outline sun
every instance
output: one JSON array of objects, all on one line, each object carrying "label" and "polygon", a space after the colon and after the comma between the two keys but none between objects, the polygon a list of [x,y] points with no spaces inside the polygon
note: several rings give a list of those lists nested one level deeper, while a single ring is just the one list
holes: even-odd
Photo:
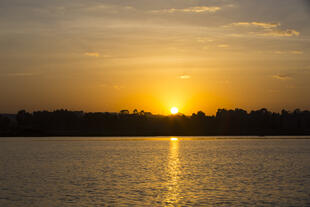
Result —
[{"label": "sun", "polygon": [[172,115],[173,114],[177,114],[179,111],[177,107],[172,107],[170,111]]}]

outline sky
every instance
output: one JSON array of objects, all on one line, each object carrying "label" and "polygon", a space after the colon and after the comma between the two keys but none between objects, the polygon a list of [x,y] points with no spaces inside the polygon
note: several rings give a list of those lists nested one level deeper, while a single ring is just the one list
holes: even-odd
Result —
[{"label": "sky", "polygon": [[264,108],[277,112],[284,108],[290,110],[297,108],[304,110],[310,109],[310,1],[304,0],[115,0],[0,0],[0,113],[14,113],[21,109],[29,111],[40,110],[53,110],[63,108],[71,110],[96,111],[144,110],[157,114],[168,114],[171,107],[176,106],[185,115],[201,110],[208,114],[215,114],[218,108],[242,108],[249,111]]}]

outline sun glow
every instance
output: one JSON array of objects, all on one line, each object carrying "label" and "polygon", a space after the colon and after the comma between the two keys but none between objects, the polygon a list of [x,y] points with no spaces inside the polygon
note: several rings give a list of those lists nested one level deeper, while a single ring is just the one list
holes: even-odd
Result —
[{"label": "sun glow", "polygon": [[177,107],[172,107],[170,111],[172,115],[173,114],[177,114],[179,111]]},{"label": "sun glow", "polygon": [[171,136],[170,141],[178,141],[178,138],[174,137],[172,137]]}]

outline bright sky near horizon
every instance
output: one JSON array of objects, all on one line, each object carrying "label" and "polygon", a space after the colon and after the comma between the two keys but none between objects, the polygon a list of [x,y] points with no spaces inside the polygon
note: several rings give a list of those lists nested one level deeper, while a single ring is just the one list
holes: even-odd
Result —
[{"label": "bright sky near horizon", "polygon": [[279,111],[283,108],[291,110],[295,108],[310,109],[310,1],[302,0],[130,0],[0,0],[0,112],[16,112],[20,109],[34,110],[66,108],[72,110],[97,111],[119,111],[123,109],[150,111],[154,113],[169,114],[171,106],[176,106],[181,113],[189,114],[202,110],[208,114],[214,114],[217,108],[241,108],[249,110],[265,107],[274,111]]}]

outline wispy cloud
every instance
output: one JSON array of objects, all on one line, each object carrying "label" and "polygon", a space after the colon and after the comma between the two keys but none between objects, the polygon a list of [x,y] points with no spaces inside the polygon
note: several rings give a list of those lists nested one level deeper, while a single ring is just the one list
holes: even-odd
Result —
[{"label": "wispy cloud", "polygon": [[300,34],[301,33],[293,29],[289,29],[283,28],[281,24],[279,23],[261,22],[257,22],[253,21],[255,22],[237,22],[230,24],[233,26],[251,27],[255,27],[263,30],[261,31],[263,32],[255,33],[256,34],[263,36],[285,37],[299,36]]},{"label": "wispy cloud", "polygon": [[109,13],[117,13],[127,11],[131,11],[135,10],[135,8],[131,6],[124,6],[109,4],[105,4],[101,2],[100,4],[99,2],[92,5],[90,5],[84,8],[87,12],[90,12],[94,14],[102,12]]},{"label": "wispy cloud", "polygon": [[214,42],[214,40],[212,39],[202,37],[198,37],[197,39],[196,37],[197,42],[202,43],[207,43]]},{"label": "wispy cloud", "polygon": [[281,25],[279,23],[275,23],[261,22],[237,22],[232,24],[234,26],[252,26],[261,27],[265,29],[269,29],[278,27],[279,26]]},{"label": "wispy cloud", "polygon": [[271,76],[275,79],[282,80],[288,80],[292,79],[291,75],[287,74],[279,74]]},{"label": "wispy cloud", "polygon": [[275,54],[279,55],[286,54],[286,51],[274,51]]},{"label": "wispy cloud", "polygon": [[284,30],[278,29],[274,30],[272,30],[272,31],[261,34],[261,35],[266,36],[284,37],[286,37],[299,36],[300,34],[301,33],[293,29],[286,29]]},{"label": "wispy cloud", "polygon": [[286,51],[282,51],[278,50],[279,51],[274,51],[275,54],[280,55],[287,54],[302,55],[303,53],[303,51],[297,50]]},{"label": "wispy cloud", "polygon": [[299,55],[303,54],[303,51],[295,50],[291,51],[290,50],[291,54],[293,54]]},{"label": "wispy cloud", "polygon": [[222,48],[226,48],[231,47],[227,44],[220,44],[218,45],[217,46],[217,47]]},{"label": "wispy cloud", "polygon": [[190,75],[186,75],[184,74],[178,77],[181,79],[190,79],[192,77]]},{"label": "wispy cloud", "polygon": [[222,7],[214,6],[209,7],[207,6],[198,6],[196,7],[191,7],[180,9],[173,8],[160,10],[154,10],[151,12],[156,13],[174,13],[178,12],[187,13],[203,13],[207,12],[210,13],[214,13],[222,9],[220,8]]},{"label": "wispy cloud", "polygon": [[98,57],[101,55],[99,53],[95,52],[88,52],[84,53],[85,56],[94,57]]}]

